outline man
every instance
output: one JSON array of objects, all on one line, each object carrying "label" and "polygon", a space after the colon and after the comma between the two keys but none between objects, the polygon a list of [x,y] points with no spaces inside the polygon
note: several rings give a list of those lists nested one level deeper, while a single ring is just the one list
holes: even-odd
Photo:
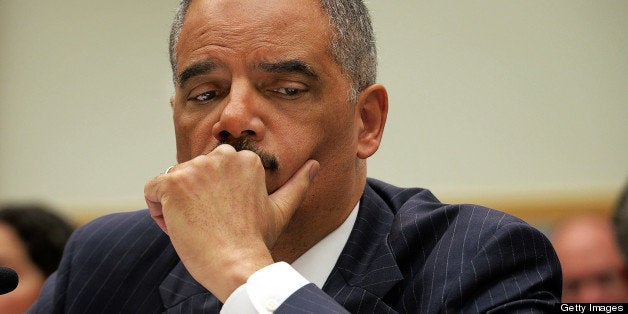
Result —
[{"label": "man", "polygon": [[562,298],[563,302],[578,303],[601,303],[628,302],[628,279],[625,275],[626,267],[618,248],[612,223],[607,217],[588,215],[582,215],[569,218],[560,222],[554,227],[551,238],[562,266],[563,274],[563,293]]},{"label": "man", "polygon": [[144,191],[153,222],[146,211],[104,217],[76,231],[59,272],[47,284],[33,313],[50,308],[66,312],[218,312],[221,308],[225,312],[423,312],[548,311],[560,294],[560,266],[548,240],[540,233],[514,217],[477,206],[445,206],[426,190],[397,188],[366,177],[366,159],[378,149],[386,119],[388,103],[385,87],[375,83],[376,53],[368,11],[360,1],[216,1],[201,0],[181,3],[171,36],[171,58],[176,89],[172,102],[179,164],[147,183]]}]

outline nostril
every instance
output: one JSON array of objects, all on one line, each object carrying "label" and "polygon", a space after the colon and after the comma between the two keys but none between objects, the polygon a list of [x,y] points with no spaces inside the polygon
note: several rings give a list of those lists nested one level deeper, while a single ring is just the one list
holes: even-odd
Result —
[{"label": "nostril", "polygon": [[257,134],[252,130],[246,130],[244,131],[243,131],[241,135],[246,136],[254,136]]},{"label": "nostril", "polygon": [[241,132],[240,136],[236,137],[232,135],[229,131],[223,130],[218,133],[218,139],[220,143],[228,143],[235,139],[240,138],[251,138],[255,137],[256,133],[255,131],[250,130],[246,130]]},{"label": "nostril", "polygon": [[231,136],[231,135],[228,131],[224,130],[223,130],[218,133],[218,139],[220,143],[224,143],[228,142]]},{"label": "nostril", "polygon": [[251,130],[246,130],[241,132],[240,136],[235,137],[229,132],[225,130],[219,132],[217,138],[220,144],[229,144],[235,147],[241,147],[242,143],[246,144],[255,138],[256,132]]}]

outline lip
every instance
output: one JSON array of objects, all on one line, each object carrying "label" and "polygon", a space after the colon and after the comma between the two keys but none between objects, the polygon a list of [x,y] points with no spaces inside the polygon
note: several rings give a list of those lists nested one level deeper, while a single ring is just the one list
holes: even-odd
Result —
[{"label": "lip", "polygon": [[269,171],[276,172],[279,168],[279,164],[277,159],[274,155],[267,152],[262,149],[260,149],[252,143],[248,137],[240,138],[230,141],[224,140],[219,142],[212,150],[222,144],[231,145],[237,151],[247,150],[252,152],[256,154],[260,159],[262,163],[263,168]]}]

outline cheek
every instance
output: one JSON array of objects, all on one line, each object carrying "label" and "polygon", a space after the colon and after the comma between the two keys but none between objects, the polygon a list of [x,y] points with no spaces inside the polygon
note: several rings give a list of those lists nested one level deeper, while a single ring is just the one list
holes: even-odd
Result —
[{"label": "cheek", "polygon": [[41,288],[44,282],[44,276],[37,270],[33,269],[31,270],[20,270],[19,273],[20,280],[17,288],[13,291],[0,297],[0,313],[23,313],[34,303],[38,296]]},{"label": "cheek", "polygon": [[278,143],[284,143],[280,148],[284,151],[283,156],[296,156],[294,161],[296,168],[309,159],[315,159],[320,162],[322,167],[327,168],[337,168],[336,164],[345,162],[348,159],[355,158],[354,145],[355,141],[352,130],[353,126],[352,120],[347,118],[347,113],[333,112],[322,116],[297,125],[290,132],[288,136],[283,136]]},{"label": "cheek", "polygon": [[211,118],[207,115],[175,114],[174,119],[176,144],[177,150],[177,159],[179,163],[187,161],[197,156],[206,152],[209,147],[215,146],[216,141],[212,134],[212,128],[213,124]]},{"label": "cheek", "polygon": [[355,149],[357,137],[356,125],[354,117],[350,109],[338,110],[326,116],[321,125],[320,132],[318,138],[318,144],[322,154],[329,155],[333,155],[337,158],[346,155],[351,154],[351,157],[355,157]]}]

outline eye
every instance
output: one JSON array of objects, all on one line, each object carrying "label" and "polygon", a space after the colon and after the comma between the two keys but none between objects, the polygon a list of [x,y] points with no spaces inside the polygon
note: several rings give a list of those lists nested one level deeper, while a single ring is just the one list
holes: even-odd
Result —
[{"label": "eye", "polygon": [[215,90],[210,90],[199,94],[191,97],[187,100],[200,103],[204,103],[210,101],[214,99],[218,96],[218,92]]},{"label": "eye", "polygon": [[272,93],[274,94],[278,97],[291,100],[292,99],[296,99],[300,97],[309,90],[305,87],[300,87],[302,86],[297,87],[293,86],[283,86],[281,87],[274,87],[267,89]]},{"label": "eye", "polygon": [[278,88],[274,89],[274,91],[288,96],[294,96],[302,92],[302,90],[295,88],[285,87],[287,88]]}]

